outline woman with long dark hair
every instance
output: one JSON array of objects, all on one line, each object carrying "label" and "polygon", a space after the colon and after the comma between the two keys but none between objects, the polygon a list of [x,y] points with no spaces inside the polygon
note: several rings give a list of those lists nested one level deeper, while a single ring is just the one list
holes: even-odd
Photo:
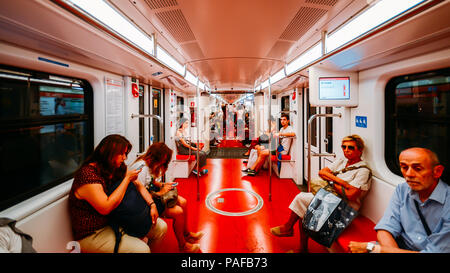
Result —
[{"label": "woman with long dark hair", "polygon": [[[108,135],[100,142],[93,152],[84,162],[75,174],[71,190],[69,194],[69,207],[73,233],[74,237],[80,244],[82,252],[113,252],[115,246],[116,238],[114,231],[108,224],[108,215],[121,203],[129,184],[135,181],[140,171],[138,170],[128,169],[124,162],[132,147],[131,143],[124,137],[119,135]],[[124,234],[118,247],[118,252],[150,252],[150,248],[144,241],[130,235]],[[164,221],[160,219],[148,232],[149,233],[145,236],[151,240],[157,240],[162,238],[165,234],[167,227]],[[122,181],[112,193],[108,194],[110,186],[115,181]]]},{"label": "woman with long dark hair", "polygon": [[203,232],[196,232],[196,233],[189,231],[187,223],[187,200],[179,195],[175,206],[171,207],[166,207],[157,196],[161,196],[174,188],[174,182],[161,182],[161,178],[165,173],[172,158],[173,151],[163,142],[153,143],[147,150],[146,153],[138,157],[132,167],[138,167],[145,164],[138,176],[138,180],[147,188],[153,190],[155,195],[153,199],[158,210],[158,214],[164,217],[173,219],[173,227],[178,243],[180,251],[190,253],[200,252],[199,244],[195,243],[203,236]]}]

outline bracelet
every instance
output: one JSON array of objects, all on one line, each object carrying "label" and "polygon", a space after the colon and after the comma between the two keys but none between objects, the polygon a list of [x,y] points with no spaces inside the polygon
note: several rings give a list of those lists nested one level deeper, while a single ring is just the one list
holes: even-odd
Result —
[{"label": "bracelet", "polygon": [[156,205],[155,204],[153,200],[149,205],[150,208],[152,205]]}]

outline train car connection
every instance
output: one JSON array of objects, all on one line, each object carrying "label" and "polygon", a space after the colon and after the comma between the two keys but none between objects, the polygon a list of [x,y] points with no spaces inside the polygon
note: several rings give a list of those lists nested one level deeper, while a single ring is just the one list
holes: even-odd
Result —
[{"label": "train car connection", "polygon": [[[321,170],[342,155],[341,139],[356,133],[366,142],[363,157],[372,170],[372,184],[357,217],[330,249],[308,240],[308,252],[348,252],[348,241],[376,241],[376,234],[373,228],[383,215],[396,186],[404,182],[398,163],[398,155],[404,148],[419,146],[435,151],[445,168],[442,180],[449,182],[450,152],[450,2],[435,0],[290,0],[286,1],[116,0],[18,0],[0,2],[0,145],[1,165],[0,216],[17,220],[16,226],[33,237],[33,246],[37,252],[64,253],[76,250],[69,214],[69,195],[75,171],[106,135],[119,134],[126,137],[133,147],[126,161],[129,166],[155,142],[163,142],[175,152],[163,179],[177,182],[178,193],[188,200],[187,226],[205,233],[199,244],[203,253],[283,253],[298,250],[300,238],[298,227],[291,237],[281,238],[271,235],[270,228],[281,224],[289,214],[289,204],[298,193],[309,191],[309,183]],[[272,128],[278,132],[282,127],[282,116],[287,115],[293,132],[287,152],[283,157],[269,156],[254,177],[242,171],[253,158],[248,154],[251,143]],[[180,121],[187,122],[186,132],[191,142],[203,147],[208,172],[200,175],[197,151],[189,155],[178,154],[176,142]],[[179,249],[172,228],[172,219],[163,219],[169,226],[164,241],[151,249],[156,253],[178,253]],[[329,85],[344,86],[333,90]]]}]

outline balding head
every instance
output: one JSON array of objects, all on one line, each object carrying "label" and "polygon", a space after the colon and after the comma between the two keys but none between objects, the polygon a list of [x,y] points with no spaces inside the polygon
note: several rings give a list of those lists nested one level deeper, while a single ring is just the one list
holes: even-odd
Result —
[{"label": "balding head", "polygon": [[412,190],[416,191],[424,197],[428,197],[429,195],[437,184],[443,172],[444,168],[439,162],[438,158],[435,153],[425,148],[415,147],[404,150],[400,153],[399,160],[401,171],[404,177]]}]

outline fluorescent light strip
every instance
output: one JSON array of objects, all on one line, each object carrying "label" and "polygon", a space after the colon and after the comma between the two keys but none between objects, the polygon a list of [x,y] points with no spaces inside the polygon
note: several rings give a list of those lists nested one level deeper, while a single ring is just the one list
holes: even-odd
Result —
[{"label": "fluorescent light strip", "polygon": [[197,77],[196,77],[188,70],[186,70],[186,74],[185,79],[189,82],[195,86],[197,86]]},{"label": "fluorescent light strip", "polygon": [[269,86],[269,79],[268,79],[262,83],[261,86],[261,90],[262,90]]},{"label": "fluorescent light strip", "polygon": [[285,71],[283,67],[281,70],[276,73],[272,76],[270,78],[270,83],[273,84],[286,77]]},{"label": "fluorescent light strip", "polygon": [[156,54],[157,59],[164,63],[165,64],[178,73],[183,76],[185,72],[185,66],[176,61],[173,57],[164,50],[161,46],[157,45],[157,56]]},{"label": "fluorescent light strip", "polygon": [[330,52],[350,41],[371,30],[420,3],[425,1],[423,0],[382,0],[359,15],[350,21],[342,27],[327,37],[327,44],[326,53]]},{"label": "fluorescent light strip", "polygon": [[131,23],[122,15],[117,11],[105,2],[101,0],[68,0],[84,11],[89,14],[103,24],[116,32],[120,35],[146,52],[154,56],[153,41],[152,37],[145,34],[135,26]]},{"label": "fluorescent light strip", "polygon": [[297,71],[311,63],[315,60],[319,59],[322,55],[322,44],[323,43],[319,42],[308,50],[303,53],[298,57],[286,66],[286,74],[289,75]]}]

